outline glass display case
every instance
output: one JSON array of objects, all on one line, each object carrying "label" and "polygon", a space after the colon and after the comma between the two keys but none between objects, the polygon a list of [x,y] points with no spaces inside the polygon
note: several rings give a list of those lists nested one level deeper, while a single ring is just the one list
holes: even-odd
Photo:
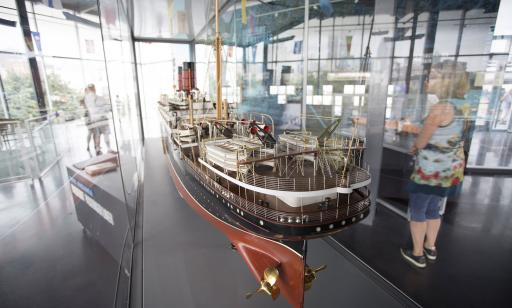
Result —
[{"label": "glass display case", "polygon": [[[259,307],[360,305],[365,306],[503,306],[510,301],[507,252],[512,248],[510,222],[512,151],[512,1],[448,0],[297,0],[219,1],[219,29],[216,25],[215,0],[132,1],[120,0],[40,1],[0,0],[0,248],[0,261],[20,265],[0,272],[0,291],[9,302],[31,307],[30,297],[22,298],[17,291],[43,286],[41,303],[56,301],[48,289],[69,291],[58,294],[69,305],[128,307],[135,293],[144,293],[145,306],[214,306]],[[409,241],[411,175],[418,159],[413,149],[437,103],[453,106],[456,121],[463,123],[464,179],[451,196],[443,198],[441,211],[445,216],[438,246],[441,252],[438,263],[429,263],[425,274],[405,267],[398,248]],[[180,69],[195,67],[195,87],[191,101],[180,95]],[[86,97],[93,89],[102,109],[101,129],[92,126]],[[226,103],[223,116],[195,123],[193,115],[199,108],[215,113],[221,100]],[[300,283],[278,289],[279,262],[290,256],[280,275]],[[248,143],[205,144],[203,139],[222,140],[243,136]],[[216,76],[216,31],[220,36],[220,81]],[[248,302],[243,295],[254,286],[271,297],[253,296]],[[192,108],[190,124],[178,119],[178,109]],[[304,298],[304,293],[327,261],[329,266]],[[179,99],[179,107],[160,112],[173,99]],[[340,194],[346,201],[346,212],[339,215]],[[273,148],[283,135],[288,147]],[[106,169],[85,171],[91,162]],[[331,143],[310,136],[332,135]],[[251,251],[248,243],[267,243]],[[361,194],[352,200],[354,183]],[[222,96],[217,100],[217,85],[221,84]],[[146,261],[134,259],[141,250]],[[44,258],[33,252],[32,246],[41,250]],[[275,303],[276,289],[284,292]],[[221,160],[207,152],[224,154]],[[313,170],[304,169],[305,159]],[[139,210],[145,199],[144,216]]]},{"label": "glass display case", "polygon": [[[62,291],[59,298],[72,306],[87,303],[87,298],[95,298],[91,305],[122,307],[129,301],[129,293],[135,217],[142,179],[143,134],[138,97],[133,44],[125,1],[104,1],[100,3],[88,1],[45,1],[1,0],[0,5],[0,165],[0,238],[3,247],[17,247],[2,250],[2,261],[22,259],[20,255],[34,265],[27,273],[2,272],[2,304],[8,306],[30,306],[31,299],[3,295],[13,294],[33,283],[56,290],[68,289],[75,293],[67,298]],[[109,158],[109,168],[88,169],[84,162],[104,159]],[[41,292],[39,299],[43,306],[50,303],[51,293]],[[83,283],[102,286],[86,296]],[[38,282],[36,271],[48,278],[47,271],[52,271],[53,279]],[[68,284],[70,275],[82,281],[72,287]],[[100,119],[96,126],[92,125],[93,108]],[[53,268],[45,260],[59,260],[59,266]],[[38,253],[25,253],[39,245],[44,246]],[[94,98],[85,97],[95,88]]]},{"label": "glass display case", "polygon": [[[221,23],[223,46],[223,84],[234,94],[240,86],[240,99],[233,95],[239,109],[263,112],[274,116],[276,131],[298,131],[305,129],[318,132],[328,126],[323,117],[337,116],[342,119],[343,134],[354,134],[353,125],[357,124],[356,134],[367,141],[365,160],[372,169],[372,187],[377,208],[383,205],[407,219],[408,185],[415,159],[410,151],[433,105],[442,100],[453,106],[458,118],[465,122],[464,147],[468,174],[510,174],[511,163],[510,142],[510,58],[511,44],[507,22],[503,21],[508,4],[496,1],[487,2],[423,1],[377,1],[348,3],[332,1],[308,1],[304,3],[277,1],[262,1],[249,4],[234,3],[223,6]],[[207,76],[213,80],[213,71],[209,57],[215,29],[212,21],[196,38],[196,61],[207,64]],[[426,85],[440,75],[451,78],[449,89],[434,93]],[[456,202],[468,194],[460,191],[447,202]],[[213,94],[213,84],[206,82],[205,91]],[[369,219],[366,224],[376,223]]]}]

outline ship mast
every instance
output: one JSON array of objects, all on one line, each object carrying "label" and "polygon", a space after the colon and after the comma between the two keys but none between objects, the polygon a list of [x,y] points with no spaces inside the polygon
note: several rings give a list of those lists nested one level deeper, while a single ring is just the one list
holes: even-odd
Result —
[{"label": "ship mast", "polygon": [[219,0],[215,0],[215,12],[216,28],[214,44],[215,51],[216,57],[216,112],[216,120],[222,120],[223,116],[222,86],[221,81],[221,39],[219,29]]}]

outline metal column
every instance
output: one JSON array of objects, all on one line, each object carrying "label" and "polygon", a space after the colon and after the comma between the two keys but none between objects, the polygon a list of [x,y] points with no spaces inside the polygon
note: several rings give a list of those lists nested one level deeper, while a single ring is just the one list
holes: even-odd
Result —
[{"label": "metal column", "polygon": [[[376,203],[378,192],[382,159],[387,94],[392,57],[392,46],[393,42],[384,42],[382,46],[377,49],[378,53],[371,59],[370,72],[370,76],[367,82],[369,89],[367,104],[368,108],[366,133],[367,145],[367,149],[365,152],[365,160],[370,169],[372,177],[372,181],[370,188],[372,193],[371,198],[372,205],[370,215],[362,222],[368,224],[372,224],[375,215]],[[384,16],[392,16],[395,8],[395,1],[376,0],[375,5],[375,23],[379,23],[379,19],[387,17]]]},{"label": "metal column", "polygon": [[34,43],[32,39],[32,33],[30,27],[28,15],[26,8],[25,1],[23,0],[16,0],[16,4],[17,6],[20,23],[26,46],[29,64],[32,75],[33,82],[40,115],[47,115],[47,106],[45,98],[44,92],[37,60],[35,56]]}]

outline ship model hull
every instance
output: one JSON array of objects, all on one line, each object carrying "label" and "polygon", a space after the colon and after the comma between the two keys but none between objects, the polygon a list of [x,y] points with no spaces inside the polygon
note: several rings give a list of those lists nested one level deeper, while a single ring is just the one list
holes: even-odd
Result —
[{"label": "ship model hull", "polygon": [[369,213],[370,200],[368,191],[356,190],[351,194],[352,202],[341,208],[334,208],[320,212],[322,221],[318,223],[318,218],[311,222],[305,221],[304,217],[313,220],[314,215],[319,216],[316,212],[307,216],[308,212],[284,215],[280,215],[271,209],[247,201],[237,196],[206,174],[200,167],[187,157],[169,135],[165,134],[170,137],[162,137],[163,145],[171,165],[179,170],[178,174],[190,180],[189,190],[202,189],[200,196],[204,196],[201,204],[205,210],[230,224],[234,224],[238,227],[272,239],[279,240],[298,241],[320,237],[337,232],[367,217]]},{"label": "ship model hull", "polygon": [[[262,278],[262,273],[269,268],[278,268],[280,276],[277,285],[283,295],[293,307],[303,307],[305,286],[305,270],[307,266],[305,260],[307,239],[325,236],[332,233],[337,232],[365,218],[369,212],[369,192],[356,190],[351,194],[353,201],[349,205],[331,213],[331,220],[327,214],[323,223],[315,222],[308,223],[304,221],[287,223],[286,218],[270,215],[271,209],[266,209],[262,212],[257,210],[258,205],[241,201],[209,174],[205,173],[203,168],[186,155],[186,149],[183,149],[173,136],[168,124],[165,120],[162,124],[162,141],[164,152],[168,160],[169,170],[172,177],[181,196],[187,203],[193,209],[211,224],[224,233],[247,264],[253,274],[259,282]],[[296,216],[291,215],[287,219],[292,219]]]},{"label": "ship model hull", "polygon": [[241,255],[260,285],[257,291],[246,295],[248,299],[255,293],[265,293],[276,299],[281,293],[293,307],[299,308],[304,306],[304,291],[310,288],[318,271],[325,269],[325,265],[313,270],[306,264],[307,240],[337,232],[363,219],[368,215],[370,204],[368,186],[370,179],[369,172],[360,166],[365,143],[356,134],[356,128],[350,138],[334,134],[342,119],[333,119],[320,135],[316,136],[307,131],[285,133],[276,138],[274,132],[274,121],[270,115],[252,113],[247,115],[231,113],[229,105],[223,98],[221,78],[222,74],[221,48],[222,42],[219,27],[220,1],[215,0],[215,37],[214,41],[216,72],[215,116],[211,115],[210,107],[205,104],[205,97],[201,100],[195,88],[194,64],[186,63],[178,71],[179,88],[171,100],[164,96],[159,104],[162,118],[162,140],[164,152],[168,159],[170,173],[182,198],[202,217],[226,235],[232,246]]},{"label": "ship model hull", "polygon": [[[228,202],[220,195],[212,193],[209,187],[198,181],[198,176],[184,160],[180,158],[179,149],[167,138],[162,138],[164,151],[168,160],[169,171],[179,193],[189,206],[203,218],[223,233],[230,241],[233,246],[243,258],[256,279],[259,281],[265,269],[273,267],[279,268],[280,278],[277,284],[284,296],[292,306],[298,308],[303,307],[305,262],[302,242],[280,242],[257,235],[252,231],[247,230],[243,223],[227,206]],[[255,224],[254,228],[259,228]]]}]

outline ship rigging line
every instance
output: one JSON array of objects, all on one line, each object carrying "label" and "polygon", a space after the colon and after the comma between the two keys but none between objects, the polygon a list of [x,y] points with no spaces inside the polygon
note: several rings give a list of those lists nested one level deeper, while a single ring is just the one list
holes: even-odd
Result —
[{"label": "ship rigging line", "polygon": [[[246,160],[237,162],[238,165],[252,164],[253,163],[271,160],[279,158],[288,157],[305,154],[316,154],[320,153],[320,149],[315,149],[317,150],[313,150],[297,152],[282,154],[268,157],[251,160]],[[364,147],[360,147],[356,148],[350,146],[348,147],[334,148],[332,149],[322,150],[322,152],[333,151],[347,150],[364,149]]]}]

